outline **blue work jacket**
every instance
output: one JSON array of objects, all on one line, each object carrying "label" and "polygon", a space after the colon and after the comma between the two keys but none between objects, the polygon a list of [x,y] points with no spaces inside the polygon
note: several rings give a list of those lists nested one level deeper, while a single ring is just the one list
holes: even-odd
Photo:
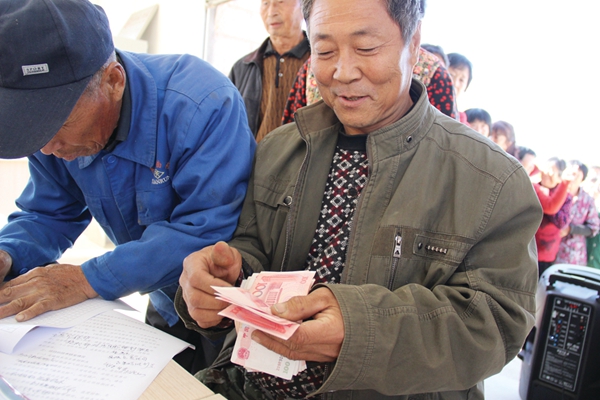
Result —
[{"label": "blue work jacket", "polygon": [[81,264],[82,270],[93,289],[105,299],[115,299],[135,292],[150,293],[150,298],[157,311],[172,325],[178,320],[172,301],[182,269],[182,260],[191,253],[221,240],[229,240],[236,226],[252,166],[255,141],[248,127],[244,103],[238,91],[228,79],[204,61],[189,55],[147,55],[118,52],[126,71],[131,98],[131,122],[127,138],[111,151],[67,161],[38,152],[28,158],[31,177],[17,203],[21,211],[12,214],[7,225],[0,232],[0,249],[7,251],[14,260],[9,278],[59,259],[88,225],[93,216],[116,246],[114,250]]}]

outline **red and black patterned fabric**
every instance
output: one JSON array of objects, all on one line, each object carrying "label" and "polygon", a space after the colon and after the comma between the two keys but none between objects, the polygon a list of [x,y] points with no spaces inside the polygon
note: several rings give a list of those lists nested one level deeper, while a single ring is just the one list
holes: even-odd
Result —
[{"label": "red and black patterned fabric", "polygon": [[[329,283],[339,283],[345,263],[347,246],[351,232],[353,215],[358,203],[359,196],[367,181],[368,175],[368,161],[366,153],[366,135],[356,136],[348,136],[340,133],[337,146],[323,196],[321,212],[311,247],[306,262],[306,270],[316,270],[316,282]],[[271,398],[290,398],[303,399],[320,387],[328,370],[332,369],[332,364],[308,362],[307,369],[296,375],[289,381],[261,372],[248,373],[252,381]]]}]

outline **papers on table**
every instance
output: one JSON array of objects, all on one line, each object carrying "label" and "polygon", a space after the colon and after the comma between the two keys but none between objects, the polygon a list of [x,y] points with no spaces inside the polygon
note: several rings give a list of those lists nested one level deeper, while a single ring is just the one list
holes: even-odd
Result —
[{"label": "papers on table", "polygon": [[[173,356],[186,348],[188,344],[148,325],[113,310],[115,303],[99,300],[102,304],[85,304],[82,308],[104,309],[99,312],[85,311],[69,308],[55,312],[62,322],[53,324],[62,326],[72,318],[82,318],[70,328],[59,328],[39,327],[28,332],[14,347],[12,354],[0,353],[0,374],[17,390],[31,400],[72,400],[137,399],[152,382]],[[8,324],[2,324],[6,334]],[[47,327],[53,322],[44,322]]]},{"label": "papers on table", "polygon": [[37,327],[69,328],[81,323],[98,314],[115,309],[130,310],[134,310],[122,301],[107,301],[99,298],[95,298],[62,310],[54,311],[50,311],[24,322],[17,322],[13,316],[0,319],[0,352],[7,353],[12,353],[15,346],[28,332]]}]

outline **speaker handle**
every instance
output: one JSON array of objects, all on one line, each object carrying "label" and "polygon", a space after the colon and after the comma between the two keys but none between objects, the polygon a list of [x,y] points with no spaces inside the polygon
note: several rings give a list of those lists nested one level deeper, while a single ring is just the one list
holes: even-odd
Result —
[{"label": "speaker handle", "polygon": [[[547,288],[549,289],[553,288],[555,282],[559,281],[587,288],[596,291],[600,296],[600,283],[598,282],[591,281],[580,275],[569,275],[565,274],[562,270],[558,270],[558,272],[550,275],[548,279],[549,283]],[[599,301],[598,297],[596,300]]]}]

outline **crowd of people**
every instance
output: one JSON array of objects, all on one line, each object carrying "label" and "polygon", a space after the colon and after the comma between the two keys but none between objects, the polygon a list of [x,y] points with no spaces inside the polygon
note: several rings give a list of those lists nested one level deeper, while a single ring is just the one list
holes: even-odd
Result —
[{"label": "crowd of people", "polygon": [[[111,300],[137,291],[151,294],[146,322],[196,345],[177,356],[176,361],[227,399],[345,398],[362,399],[483,399],[483,380],[498,372],[517,355],[535,320],[538,269],[554,262],[584,262],[587,239],[597,234],[598,169],[554,159],[537,166],[534,152],[517,147],[513,126],[480,109],[458,112],[458,98],[470,85],[473,67],[466,57],[421,44],[421,25],[425,10],[425,0],[260,0],[260,13],[269,36],[260,47],[234,64],[229,78],[194,56],[133,54],[114,48],[106,14],[87,0],[0,0],[0,38],[0,82],[0,158],[28,157],[32,177],[17,202],[19,208],[0,231],[0,318],[12,315],[22,321],[99,296]],[[307,361],[307,367],[289,381],[231,363],[237,331],[233,321],[218,314],[228,305],[215,297],[214,286],[237,286],[255,272],[315,270],[316,282],[310,293],[270,307],[273,314],[301,325],[287,341],[257,330],[251,339],[283,357]],[[76,266],[56,263],[94,217],[117,247],[111,252]]]}]

